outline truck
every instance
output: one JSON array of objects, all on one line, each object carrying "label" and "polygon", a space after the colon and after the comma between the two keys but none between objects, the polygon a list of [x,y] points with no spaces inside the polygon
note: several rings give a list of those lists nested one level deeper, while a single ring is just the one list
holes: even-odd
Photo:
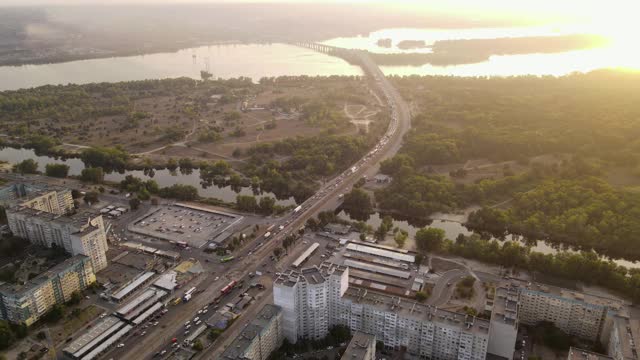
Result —
[{"label": "truck", "polygon": [[192,297],[194,294],[196,290],[196,287],[193,287],[191,288],[185,292],[182,298],[182,299],[184,302],[188,302]]},{"label": "truck", "polygon": [[222,294],[225,295],[229,293],[233,290],[237,283],[235,280],[232,280],[231,282],[224,287],[221,291]]},{"label": "truck", "polygon": [[300,205],[296,207],[293,211],[293,213],[298,213],[302,208],[302,206]]}]

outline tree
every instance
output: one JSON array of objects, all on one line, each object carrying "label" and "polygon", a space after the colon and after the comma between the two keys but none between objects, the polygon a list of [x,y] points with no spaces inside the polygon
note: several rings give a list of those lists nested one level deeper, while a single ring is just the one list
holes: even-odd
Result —
[{"label": "tree", "polygon": [[13,172],[14,172],[22,174],[34,174],[38,173],[38,164],[35,160],[31,159],[27,159],[20,162],[18,163],[13,166]]},{"label": "tree", "polygon": [[60,178],[64,178],[68,176],[68,173],[70,168],[68,165],[64,164],[47,164],[45,167],[45,173],[47,176]]},{"label": "tree", "polygon": [[10,327],[9,323],[3,320],[0,320],[0,350],[3,350],[8,348],[16,339],[15,340],[15,335],[12,331]]},{"label": "tree", "polygon": [[100,167],[110,169],[124,169],[129,157],[128,153],[124,149],[117,147],[113,148],[103,147],[94,147],[84,150],[81,155],[81,158],[87,167]]},{"label": "tree", "polygon": [[192,346],[192,348],[196,351],[201,351],[205,348],[200,340],[201,339],[196,339],[198,340],[195,340]]},{"label": "tree", "polygon": [[359,188],[354,188],[353,190],[344,196],[343,207],[349,214],[351,216],[357,219],[369,214],[373,212],[373,207],[371,199],[368,193]]},{"label": "tree", "polygon": [[421,265],[423,263],[424,259],[424,255],[420,253],[417,253],[415,257],[415,264],[417,265]]},{"label": "tree", "polygon": [[137,210],[139,207],[141,203],[141,200],[137,198],[131,198],[129,201],[129,205],[132,211],[133,210]]},{"label": "tree", "polygon": [[259,208],[261,213],[266,215],[270,215],[274,212],[276,201],[274,198],[267,196],[263,196],[265,197],[260,198],[259,204]]},{"label": "tree", "polygon": [[428,294],[424,292],[421,291],[417,291],[415,295],[416,300],[420,302],[424,302],[428,297]]},{"label": "tree", "polygon": [[276,258],[278,258],[282,255],[284,251],[281,247],[278,247],[274,249],[273,254]]},{"label": "tree", "polygon": [[394,239],[396,243],[399,248],[403,248],[405,244],[408,237],[408,233],[404,230],[400,230],[395,234]]},{"label": "tree", "polygon": [[92,192],[87,192],[84,196],[84,202],[88,204],[94,204],[99,202],[99,195],[97,192],[91,191]]},{"label": "tree", "polygon": [[255,197],[250,195],[237,195],[236,198],[236,206],[240,211],[253,212],[257,210],[258,209],[258,205]]},{"label": "tree", "polygon": [[423,252],[432,251],[436,251],[440,249],[443,243],[445,238],[445,234],[444,230],[435,228],[422,228],[417,231],[415,237],[416,244],[418,249]]},{"label": "tree", "polygon": [[64,316],[64,308],[61,304],[56,304],[43,316],[43,320],[49,323],[55,323],[62,319]]},{"label": "tree", "polygon": [[88,168],[84,168],[81,172],[80,179],[85,182],[90,182],[98,184],[103,183],[104,179],[104,172],[102,167],[95,167],[97,168],[90,167],[86,167]]}]

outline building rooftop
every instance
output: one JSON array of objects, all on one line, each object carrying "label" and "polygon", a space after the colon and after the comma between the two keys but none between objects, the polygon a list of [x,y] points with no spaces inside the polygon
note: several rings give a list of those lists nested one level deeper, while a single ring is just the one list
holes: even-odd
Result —
[{"label": "building rooftop", "polygon": [[620,349],[625,359],[638,359],[638,352],[636,344],[640,344],[640,320],[634,319],[625,316],[617,315],[614,318],[614,325],[617,329],[620,339]]},{"label": "building rooftop", "polygon": [[315,266],[298,270],[293,270],[285,271],[276,278],[275,283],[291,287],[300,281],[304,281],[305,283],[313,285],[322,283],[326,280],[327,276],[333,273],[340,274],[347,269],[345,266],[337,265],[327,262],[323,262],[320,266]]},{"label": "building rooftop", "polygon": [[373,348],[375,352],[375,348],[376,337],[372,335],[361,332],[355,332],[350,342],[341,359],[344,360],[353,360],[364,359],[368,354],[369,349]]},{"label": "building rooftop", "polygon": [[99,216],[101,216],[100,214],[88,209],[81,211],[71,215],[60,215],[49,213],[44,211],[38,210],[23,206],[24,207],[16,207],[12,209],[12,213],[17,213],[39,218],[47,221],[60,223],[77,228],[77,231],[92,231],[97,228],[89,224],[90,220]]},{"label": "building rooftop", "polygon": [[567,359],[570,360],[613,360],[613,358],[609,356],[592,352],[587,350],[582,349],[573,347],[571,347]]},{"label": "building rooftop", "polygon": [[518,287],[505,284],[505,286],[501,286],[496,289],[493,305],[492,317],[492,321],[498,321],[515,326],[517,322]]},{"label": "building rooftop", "polygon": [[612,310],[619,311],[622,307],[622,302],[618,300],[597,295],[585,293],[574,290],[567,289],[555,286],[544,284],[528,282],[517,279],[511,279],[506,282],[511,286],[517,286],[524,292],[538,292],[543,293],[567,300],[585,303],[595,307],[606,307]]},{"label": "building rooftop", "polygon": [[148,280],[156,274],[153,272],[145,272],[139,275],[125,286],[119,290],[111,296],[114,300],[119,301],[130,294],[130,293],[134,291]]},{"label": "building rooftop", "polygon": [[343,298],[348,299],[355,303],[364,304],[379,308],[385,311],[392,311],[402,316],[416,318],[437,323],[451,327],[465,328],[470,332],[488,335],[489,329],[489,321],[472,316],[441,309],[396,296],[389,295],[355,287],[350,286],[345,293]]},{"label": "building rooftop", "polygon": [[90,261],[90,258],[84,255],[75,255],[67,259],[43,272],[23,285],[0,282],[0,291],[6,295],[10,294],[17,295],[21,293],[26,293],[55,277],[71,268],[76,266],[80,263],[84,262],[86,263]]},{"label": "building rooftop", "polygon": [[281,311],[281,307],[271,304],[266,304],[255,317],[241,332],[225,350],[222,355],[222,359],[229,360],[236,360],[245,359],[244,354],[252,342],[253,339],[261,333],[267,327],[274,317],[278,315]]},{"label": "building rooftop", "polygon": [[63,350],[64,352],[78,356],[80,356],[88,352],[96,344],[106,339],[125,325],[121,320],[113,316],[109,316],[98,322],[84,332],[66,347]]}]

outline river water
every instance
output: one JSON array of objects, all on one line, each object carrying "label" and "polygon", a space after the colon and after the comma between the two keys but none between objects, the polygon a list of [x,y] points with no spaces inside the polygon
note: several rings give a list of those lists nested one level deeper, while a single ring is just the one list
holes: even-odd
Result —
[{"label": "river water", "polygon": [[[134,56],[126,56],[51,64],[0,67],[0,90],[10,90],[52,84],[110,82],[165,78],[185,77],[200,78],[200,72],[208,66],[214,77],[227,78],[245,76],[257,81],[263,77],[286,75],[362,75],[360,68],[349,64],[341,59],[294,46],[277,44],[247,44],[203,46],[173,52]],[[562,75],[577,71],[585,72],[601,68],[618,67],[640,69],[640,53],[627,43],[613,43],[607,47],[550,54],[536,54],[492,56],[489,60],[473,64],[445,66],[385,66],[380,68],[385,74],[408,75],[502,76],[531,74],[536,75]],[[396,47],[386,48],[377,45],[377,40],[388,38],[395,44],[403,40],[423,40],[428,45],[438,40],[461,39],[482,39],[515,36],[543,36],[571,34],[577,29],[549,27],[540,27],[472,28],[466,29],[386,29],[374,32],[366,36],[330,39],[323,43],[340,47],[365,49],[379,53],[402,52],[429,52],[429,48],[403,50]]]},{"label": "river water", "polygon": [[[393,227],[397,227],[408,232],[409,236],[405,248],[415,250],[415,244],[413,239],[417,231],[424,227],[442,229],[445,233],[447,239],[455,240],[458,235],[461,234],[468,236],[474,233],[462,225],[466,220],[469,213],[479,208],[477,207],[471,207],[458,214],[454,214],[436,213],[431,216],[431,222],[425,221],[421,223],[419,221],[403,219],[397,217],[393,217]],[[555,254],[561,251],[567,251],[571,252],[576,251],[571,249],[558,249],[543,241],[538,241],[531,247],[531,251],[546,254]],[[373,213],[366,222],[375,229],[381,224],[383,215],[379,213]],[[640,262],[633,262],[621,259],[617,259],[613,261],[619,265],[629,268],[640,268]],[[345,211],[340,211],[337,216],[343,219],[353,221]],[[524,243],[516,237],[508,235],[506,241],[517,241],[524,245]],[[387,241],[386,245],[395,246],[395,242],[391,241]]]},{"label": "river water", "polygon": [[[145,180],[152,179],[156,181],[160,187],[165,187],[177,184],[191,185],[197,188],[200,196],[217,198],[226,202],[235,202],[237,195],[254,195],[258,199],[265,196],[269,196],[276,198],[276,194],[265,192],[255,195],[251,188],[241,188],[239,192],[234,191],[230,186],[222,187],[213,186],[205,187],[201,184],[199,169],[193,169],[191,173],[187,174],[183,174],[178,169],[175,173],[165,169],[163,170],[156,170],[152,177],[146,174],[141,170],[136,170],[126,171],[122,173],[114,172],[105,175],[105,180],[109,181],[118,182],[122,181],[128,174]],[[0,160],[9,162],[13,164],[28,159],[33,159],[38,162],[40,171],[44,171],[45,166],[52,163],[65,164],[70,167],[69,175],[79,175],[85,167],[83,162],[77,158],[73,158],[64,160],[46,156],[37,156],[33,150],[27,149],[16,149],[7,147],[0,150]],[[296,204],[294,199],[292,197],[285,199],[278,199],[277,204],[285,206]]]}]

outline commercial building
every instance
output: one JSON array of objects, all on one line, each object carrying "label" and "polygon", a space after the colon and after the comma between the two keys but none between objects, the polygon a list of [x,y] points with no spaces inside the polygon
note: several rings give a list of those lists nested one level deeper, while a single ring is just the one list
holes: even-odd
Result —
[{"label": "commercial building", "polygon": [[489,321],[463,314],[443,310],[403,298],[349,286],[349,271],[347,267],[324,263],[317,267],[284,273],[276,279],[274,286],[274,302],[283,308],[283,325],[285,338],[294,343],[300,338],[319,339],[327,335],[329,328],[335,325],[346,325],[352,330],[372,334],[388,348],[405,350],[413,358],[430,359],[485,360],[489,345]]},{"label": "commercial building", "polygon": [[63,355],[65,359],[76,360],[91,360],[96,359],[114,346],[132,330],[133,326],[129,325],[125,322],[113,316],[109,316],[101,320],[66,346],[63,350]]},{"label": "commercial building", "polygon": [[59,215],[68,214],[73,210],[74,206],[72,195],[69,189],[53,186],[41,184],[21,182],[16,182],[4,187],[0,189],[0,203],[6,207],[26,207]]},{"label": "commercial building", "polygon": [[130,281],[120,288],[115,291],[111,296],[114,301],[119,303],[123,301],[133,294],[138,290],[147,284],[151,281],[155,274],[154,272],[143,272]]},{"label": "commercial building", "polygon": [[266,304],[249,324],[245,327],[224,352],[221,358],[225,360],[266,360],[272,352],[280,346],[283,340],[282,308],[271,304]]},{"label": "commercial building", "polygon": [[43,211],[27,207],[12,207],[7,210],[7,218],[10,229],[15,236],[27,239],[33,243],[48,247],[55,245],[64,249],[73,255],[81,254],[90,257],[95,273],[107,267],[106,251],[108,250],[105,228],[102,216],[87,211],[68,216]]},{"label": "commercial building", "polygon": [[565,333],[588,340],[595,341],[600,339],[606,324],[608,311],[620,311],[621,305],[618,301],[556,287],[532,283],[525,284],[519,283],[519,319],[523,324],[534,325],[543,321],[551,322]]},{"label": "commercial building", "polygon": [[368,334],[360,332],[355,332],[341,359],[342,360],[375,360],[376,340],[375,335]]},{"label": "commercial building", "polygon": [[22,323],[28,326],[35,322],[56,304],[61,304],[70,300],[73,293],[85,289],[96,280],[91,261],[87,256],[78,255],[64,261],[36,277],[24,285],[14,285],[0,282],[0,318],[15,323]]}]

